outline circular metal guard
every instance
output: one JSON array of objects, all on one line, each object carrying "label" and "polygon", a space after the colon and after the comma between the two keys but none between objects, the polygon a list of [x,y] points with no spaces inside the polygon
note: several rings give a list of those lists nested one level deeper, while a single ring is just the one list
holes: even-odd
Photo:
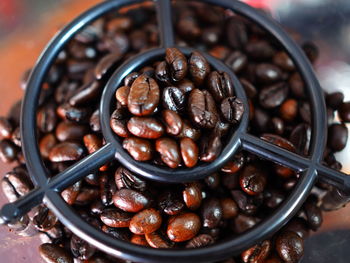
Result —
[{"label": "circular metal guard", "polygon": [[[310,64],[301,50],[277,24],[253,8],[241,2],[229,0],[202,0],[202,2],[231,9],[238,14],[246,17],[259,25],[273,35],[290,55],[301,73],[309,93],[313,112],[312,135],[309,158],[302,157],[247,133],[248,120],[248,101],[242,87],[237,78],[225,64],[206,54],[204,55],[214,69],[228,72],[233,80],[236,96],[244,102],[245,111],[242,121],[233,133],[227,145],[217,160],[210,164],[204,164],[191,169],[166,169],[133,160],[121,146],[119,139],[112,133],[109,123],[111,104],[114,92],[128,73],[138,70],[144,65],[161,57],[167,47],[175,47],[170,0],[155,0],[157,11],[161,46],[138,55],[130,59],[118,68],[108,82],[104,90],[101,101],[101,125],[106,143],[101,149],[79,161],[66,170],[50,178],[39,153],[36,137],[36,112],[41,85],[47,72],[58,54],[72,37],[86,25],[110,11],[127,5],[144,2],[142,0],[111,0],[98,5],[78,17],[66,27],[52,40],[39,59],[30,77],[22,108],[21,130],[23,150],[28,170],[36,187],[32,192],[12,203],[4,205],[1,211],[1,217],[4,222],[12,222],[43,201],[72,232],[109,254],[135,261],[152,262],[192,262],[210,262],[220,260],[237,253],[270,236],[284,225],[300,208],[310,192],[317,178],[350,194],[350,176],[323,166],[321,162],[326,142],[326,109],[321,89]],[[60,196],[59,192],[80,180],[106,163],[117,158],[124,166],[141,176],[154,180],[172,183],[186,182],[201,179],[210,173],[217,170],[231,158],[237,150],[244,150],[266,159],[290,168],[302,174],[296,186],[289,196],[274,213],[258,225],[239,236],[205,248],[181,250],[173,250],[154,249],[137,246],[111,237],[90,225],[77,215]],[[179,48],[184,54],[189,55],[193,49],[187,48]]]}]

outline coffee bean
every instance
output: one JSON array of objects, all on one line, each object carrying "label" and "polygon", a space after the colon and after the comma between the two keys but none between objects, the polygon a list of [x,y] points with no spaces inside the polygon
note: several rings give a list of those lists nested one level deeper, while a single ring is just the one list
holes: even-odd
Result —
[{"label": "coffee bean", "polygon": [[247,80],[243,78],[240,78],[239,80],[245,91],[248,97],[248,98],[252,99],[256,97],[257,93],[258,93],[257,90],[252,83],[251,83]]},{"label": "coffee bean", "polygon": [[233,219],[232,224],[232,229],[235,233],[239,234],[242,233],[255,226],[259,221],[256,217],[248,216],[247,216],[243,214],[239,214],[238,216]]},{"label": "coffee bean", "polygon": [[234,49],[241,49],[245,46],[248,41],[248,36],[246,27],[244,23],[240,19],[233,17],[231,17],[228,22],[227,24],[226,31],[227,41],[230,47]]},{"label": "coffee bean", "polygon": [[292,60],[286,52],[280,51],[281,52],[277,52],[273,57],[273,63],[277,66],[284,70],[289,71],[294,71],[295,69],[295,68],[294,64]]},{"label": "coffee bean", "polygon": [[64,190],[61,194],[62,198],[64,199],[67,204],[72,205],[74,204],[80,191],[82,187],[82,182],[80,181],[78,181]]},{"label": "coffee bean", "polygon": [[191,126],[190,122],[186,120],[183,121],[183,126],[181,131],[179,135],[177,136],[180,138],[189,138],[195,141],[197,141],[201,135],[201,134],[200,130],[195,128]]},{"label": "coffee bean", "polygon": [[286,99],[282,104],[279,109],[281,118],[286,121],[293,121],[296,117],[298,113],[298,104],[296,100],[292,99]]},{"label": "coffee bean", "polygon": [[81,140],[83,137],[88,131],[88,127],[85,125],[69,122],[62,122],[60,123],[59,123],[55,131],[56,137],[58,140],[62,142],[70,140]]},{"label": "coffee bean", "polygon": [[63,142],[54,146],[51,150],[49,154],[49,158],[51,162],[56,162],[75,161],[81,159],[84,153],[84,150],[80,144],[67,142]]},{"label": "coffee bean", "polygon": [[222,208],[222,218],[225,219],[231,219],[237,216],[239,212],[238,206],[234,200],[230,198],[222,198],[224,199],[220,199],[220,205]]},{"label": "coffee bean", "polygon": [[154,248],[171,248],[173,245],[171,241],[162,233],[160,231],[156,231],[154,232],[145,234],[146,242],[147,240],[148,245]]},{"label": "coffee bean", "polygon": [[99,80],[106,76],[108,76],[118,64],[121,60],[122,59],[122,55],[120,53],[116,52],[114,53],[112,53],[108,54],[101,59],[98,63],[95,68],[95,76],[97,80]]},{"label": "coffee bean", "polygon": [[277,237],[276,241],[275,248],[281,258],[286,262],[294,263],[299,262],[299,261],[302,256],[304,252],[304,248],[303,241],[296,233],[289,231],[287,231],[282,233]]},{"label": "coffee bean", "polygon": [[190,168],[195,166],[197,164],[199,151],[198,147],[192,139],[188,138],[182,138],[180,142],[181,155],[185,165]]},{"label": "coffee bean", "polygon": [[127,124],[126,115],[124,111],[124,108],[117,108],[112,114],[110,120],[110,125],[113,131],[119,136],[125,138],[129,136],[130,134],[130,133],[127,128]]},{"label": "coffee bean", "polygon": [[201,144],[201,149],[200,160],[206,162],[211,162],[218,158],[222,148],[222,142],[220,136],[218,136],[214,134],[213,134],[208,138],[210,139],[203,139],[202,143]]},{"label": "coffee bean", "polygon": [[265,240],[260,244],[254,246],[244,251],[241,255],[242,261],[245,263],[254,263],[265,262],[265,259],[269,256],[271,249],[271,243],[269,240]]},{"label": "coffee bean", "polygon": [[129,227],[129,226],[132,216],[130,213],[126,213],[112,208],[113,209],[107,209],[102,212],[100,216],[101,221],[106,225],[110,227]]},{"label": "coffee bean", "polygon": [[209,199],[205,199],[202,205],[201,212],[203,224],[203,227],[213,228],[217,227],[221,220],[223,215],[223,211],[220,202],[217,198],[211,198]]},{"label": "coffee bean", "polygon": [[316,202],[317,201],[312,199],[313,196],[312,196],[308,198],[304,205],[304,209],[309,227],[314,231],[316,231],[321,225],[323,221],[322,213],[320,208],[317,206]]},{"label": "coffee bean", "polygon": [[175,168],[178,167],[181,161],[180,152],[179,148],[175,140],[168,138],[161,138],[156,140],[155,147],[156,151],[160,154],[162,161],[166,164],[171,168]]},{"label": "coffee bean", "polygon": [[146,116],[152,114],[156,107],[158,106],[160,94],[159,91],[159,87],[155,80],[151,78],[146,75],[141,75],[134,81],[130,89],[128,99],[128,103],[127,101],[129,111],[133,114],[139,116]]},{"label": "coffee bean", "polygon": [[271,134],[262,134],[260,138],[278,146],[290,151],[295,152],[295,147],[291,142],[284,138],[277,135]]},{"label": "coffee bean", "polygon": [[192,121],[200,127],[209,129],[214,128],[218,120],[218,116],[215,104],[213,98],[209,92],[205,90],[194,89],[190,94],[188,104],[189,115],[190,115]]},{"label": "coffee bean", "polygon": [[140,74],[136,72],[131,72],[133,73],[129,73],[124,79],[124,86],[126,86],[131,87],[133,83],[140,75]]},{"label": "coffee bean", "polygon": [[266,84],[270,84],[275,82],[281,79],[282,72],[281,71],[278,67],[272,64],[263,63],[259,64],[258,64],[256,68],[256,76],[259,82]]},{"label": "coffee bean", "polygon": [[145,195],[134,190],[128,189],[119,189],[121,190],[117,191],[113,197],[113,202],[116,207],[124,211],[136,213],[145,208],[149,205],[150,201]]},{"label": "coffee bean", "polygon": [[80,106],[87,105],[92,102],[96,100],[96,99],[100,94],[102,90],[101,85],[98,81],[94,80],[85,84],[75,91],[69,100],[69,104],[73,106]]},{"label": "coffee bean", "polygon": [[164,130],[163,126],[157,119],[149,117],[133,117],[128,121],[127,125],[129,132],[134,135],[141,138],[150,139],[156,139],[162,136],[164,132]]},{"label": "coffee bean", "polygon": [[216,45],[211,49],[209,50],[209,54],[214,57],[218,59],[223,60],[227,58],[231,51],[228,47],[220,45]]},{"label": "coffee bean", "polygon": [[189,61],[189,71],[193,81],[195,85],[202,85],[205,79],[209,73],[210,71],[210,66],[206,59],[205,58],[200,52],[196,51],[193,51],[191,55]]},{"label": "coffee bean", "polygon": [[200,219],[196,214],[192,213],[185,213],[180,215],[172,216],[169,220],[169,222],[167,228],[167,235],[169,239],[175,242],[181,242],[189,240],[196,236],[200,229],[201,223]]},{"label": "coffee bean", "polygon": [[39,250],[40,255],[45,262],[50,263],[58,263],[56,262],[65,263],[72,263],[74,262],[73,258],[68,251],[67,251],[58,245],[57,245],[46,243],[40,245]]},{"label": "coffee bean", "polygon": [[73,235],[70,242],[71,251],[74,256],[74,257],[78,258],[82,260],[87,260],[92,257],[96,250],[97,249],[84,240],[80,238],[75,235]]},{"label": "coffee bean", "polygon": [[251,41],[245,46],[245,50],[248,55],[254,59],[259,60],[267,60],[271,58],[274,54],[275,53],[274,50],[271,45],[267,41],[263,40],[259,40],[257,41]]},{"label": "coffee bean", "polygon": [[16,160],[18,152],[18,150],[17,148],[11,141],[7,140],[3,140],[1,141],[0,142],[0,159],[5,163],[10,163]]},{"label": "coffee bean", "polygon": [[0,117],[0,135],[5,139],[10,139],[12,134],[13,129],[14,129],[12,125],[8,119],[4,117]]},{"label": "coffee bean", "polygon": [[290,138],[289,139],[292,144],[295,145],[297,152],[305,156],[309,155],[308,154],[311,140],[311,129],[309,125],[304,123],[302,123],[295,127],[290,134]]},{"label": "coffee bean", "polygon": [[105,225],[103,225],[101,229],[104,232],[114,238],[125,241],[129,241],[130,239],[130,233],[128,229],[122,228],[115,228],[109,227]]},{"label": "coffee bean", "polygon": [[91,130],[95,132],[99,132],[101,131],[100,120],[99,110],[97,110],[91,115],[90,120],[90,122],[89,122]]},{"label": "coffee bean", "polygon": [[58,222],[58,218],[47,208],[43,206],[39,208],[39,209],[35,216],[33,218],[33,222],[36,228],[41,231],[46,231],[54,227],[54,225]]},{"label": "coffee bean", "polygon": [[162,95],[163,105],[164,108],[174,111],[178,113],[183,112],[185,108],[185,93],[181,90],[179,88],[170,86],[171,87],[168,87],[164,88]]},{"label": "coffee bean", "polygon": [[295,217],[297,218],[294,218],[286,225],[285,230],[294,232],[297,234],[304,240],[309,236],[309,231],[307,223],[305,219],[299,217]]},{"label": "coffee bean", "polygon": [[295,72],[297,73],[292,74],[290,78],[289,79],[288,83],[290,87],[290,89],[294,96],[295,96],[298,98],[305,98],[306,95],[305,90],[305,86],[304,82],[301,77],[299,73]]},{"label": "coffee bean", "polygon": [[92,134],[88,134],[83,137],[84,144],[87,149],[89,153],[89,154],[93,153],[102,147],[102,139],[97,136],[98,135]]},{"label": "coffee bean", "polygon": [[202,194],[200,186],[198,183],[191,183],[186,186],[182,193],[183,195],[183,199],[188,209],[189,208],[191,210],[196,210],[200,207],[202,200]]},{"label": "coffee bean", "polygon": [[169,215],[174,215],[178,214],[183,210],[185,206],[183,202],[180,198],[170,191],[165,191],[167,192],[162,193],[158,200],[158,206],[161,208],[162,212],[163,212]]},{"label": "coffee bean", "polygon": [[109,206],[113,204],[113,198],[116,192],[117,192],[117,188],[115,184],[114,183],[113,177],[109,176],[109,174],[107,173],[102,173],[99,177],[100,197],[102,202],[105,206]]},{"label": "coffee bean", "polygon": [[130,137],[123,140],[123,148],[126,149],[133,158],[138,161],[147,161],[151,159],[152,157],[152,148],[150,142],[146,140],[137,138],[135,137]]},{"label": "coffee bean", "polygon": [[225,173],[230,173],[232,174],[237,172],[242,168],[245,163],[245,158],[243,154],[241,153],[237,153],[239,154],[234,155],[233,160],[232,160],[225,164],[225,166],[221,168],[221,171]]},{"label": "coffee bean", "polygon": [[[142,246],[149,247],[148,243],[145,237],[145,236],[133,234],[130,240],[131,243]],[[154,233],[148,234],[151,235],[156,232],[152,232]]]},{"label": "coffee bean", "polygon": [[132,233],[140,235],[144,234],[148,234],[153,232],[155,231],[161,226],[162,220],[161,214],[156,210],[152,208],[142,210],[132,217],[129,228]]},{"label": "coffee bean", "polygon": [[252,195],[256,195],[263,192],[265,188],[267,181],[266,175],[265,174],[262,170],[255,166],[251,165],[247,166],[241,171],[240,176],[240,185],[243,191],[244,190],[247,194]]},{"label": "coffee bean", "polygon": [[281,82],[274,85],[266,87],[262,89],[259,95],[259,102],[261,106],[268,109],[277,107],[281,105],[287,97],[288,93],[288,88],[285,83]]},{"label": "coffee bean", "polygon": [[184,94],[189,93],[190,93],[195,87],[193,82],[187,79],[185,79],[181,80],[181,81],[177,83],[177,86]]},{"label": "coffee bean", "polygon": [[214,71],[209,74],[208,79],[208,88],[211,93],[216,101],[217,102],[219,103],[224,99],[228,97],[232,97],[234,94],[234,89],[232,81],[230,76],[225,72],[220,72]]},{"label": "coffee bean", "polygon": [[173,81],[179,81],[183,79],[186,76],[188,67],[186,58],[178,49],[174,48],[167,48],[166,50],[166,54],[165,59],[167,63],[169,66],[171,77]]},{"label": "coffee bean", "polygon": [[345,102],[341,104],[338,111],[338,114],[340,118],[343,122],[350,122],[350,102]]},{"label": "coffee bean", "polygon": [[55,112],[55,108],[54,104],[48,104],[48,105],[41,108],[37,113],[37,126],[39,130],[45,133],[53,131],[56,125],[57,119],[56,113]]},{"label": "coffee bean", "polygon": [[239,51],[235,51],[226,58],[225,62],[236,74],[242,71],[246,66],[248,62],[248,60],[247,56],[243,53]]},{"label": "coffee bean", "polygon": [[344,149],[346,145],[348,136],[348,131],[347,127],[343,124],[334,124],[330,126],[328,130],[328,135],[327,144],[332,150],[336,152],[340,151]]},{"label": "coffee bean", "polygon": [[227,121],[232,124],[237,124],[241,119],[243,115],[244,109],[244,108],[243,104],[241,100],[235,97],[229,97],[224,99],[221,103],[221,112],[225,119]]},{"label": "coffee bean", "polygon": [[199,234],[199,235],[193,238],[187,242],[186,247],[187,248],[198,248],[207,246],[212,244],[215,242],[212,236],[211,236],[207,234]]},{"label": "coffee bean", "polygon": [[164,110],[162,113],[162,115],[163,121],[166,127],[166,133],[170,135],[175,135],[173,136],[179,135],[183,127],[183,122],[180,116],[174,111],[168,110]]},{"label": "coffee bean", "polygon": [[142,179],[141,179],[133,174],[128,170],[126,168],[120,167],[116,170],[115,175],[115,183],[118,189],[122,189],[125,188],[137,190],[142,192],[146,190],[147,188],[147,183]]},{"label": "coffee bean", "polygon": [[117,101],[123,106],[127,106],[128,102],[128,98],[130,91],[130,87],[128,86],[123,86],[119,88],[118,88],[115,94]]}]

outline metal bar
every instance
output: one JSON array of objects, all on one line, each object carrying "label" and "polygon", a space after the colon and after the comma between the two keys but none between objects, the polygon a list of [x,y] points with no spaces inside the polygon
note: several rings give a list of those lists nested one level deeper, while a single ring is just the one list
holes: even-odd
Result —
[{"label": "metal bar", "polygon": [[324,182],[334,186],[340,190],[347,194],[350,194],[350,175],[341,172],[319,164],[317,166],[316,164],[316,169],[319,175],[319,179]]},{"label": "metal bar", "polygon": [[160,35],[160,39],[161,47],[166,48],[174,46],[174,36],[172,18],[172,13],[171,0],[157,0],[156,3],[157,12],[158,24]]}]

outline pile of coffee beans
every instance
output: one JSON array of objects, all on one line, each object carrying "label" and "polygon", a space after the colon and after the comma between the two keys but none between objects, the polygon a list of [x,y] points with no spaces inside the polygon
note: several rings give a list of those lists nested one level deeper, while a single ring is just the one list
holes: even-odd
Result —
[{"label": "pile of coffee beans", "polygon": [[[190,46],[200,51],[184,59],[175,48],[168,50],[164,61],[143,68],[125,78],[124,85],[117,90],[116,110],[112,115],[111,125],[113,130],[125,140],[124,145],[135,159],[146,154],[136,155],[130,150],[135,141],[144,140],[144,133],[163,137],[147,140],[167,139],[158,143],[161,160],[154,156],[146,158],[155,164],[176,167],[182,162],[190,168],[198,160],[184,158],[181,149],[181,141],[201,143],[200,138],[217,131],[219,123],[234,124],[240,119],[235,115],[231,115],[232,103],[226,99],[233,96],[224,73],[198,70],[193,76],[193,60],[202,59],[201,52],[207,52],[227,63],[238,76],[249,98],[250,123],[249,132],[279,146],[302,155],[308,156],[311,134],[311,107],[304,82],[289,56],[272,36],[251,22],[229,11],[199,3],[174,2],[176,41],[179,46]],[[259,158],[247,152],[240,152],[220,170],[199,181],[181,184],[162,184],[142,179],[116,162],[107,163],[75,184],[62,191],[62,197],[85,220],[98,229],[117,239],[152,248],[178,248],[189,249],[207,246],[245,232],[268,216],[286,199],[301,175],[292,170]],[[112,72],[126,59],[144,50],[158,45],[158,34],[153,7],[146,6],[128,10],[123,13],[111,13],[82,29],[58,56],[43,84],[37,114],[37,136],[41,154],[51,176],[66,169],[75,162],[98,149],[104,144],[99,119],[99,101],[102,91]],[[304,205],[286,226],[269,239],[255,245],[239,255],[221,262],[268,263],[296,263],[302,258],[305,241],[310,231],[315,231],[322,225],[322,210],[339,209],[343,204],[343,193],[329,185],[318,182]],[[43,243],[39,249],[41,257],[48,263],[97,262],[123,262],[99,251],[67,229],[45,205],[41,205],[8,227],[20,235],[32,236],[38,232]],[[9,201],[13,202],[33,189],[22,154],[19,127],[20,101],[11,108],[8,116],[0,118],[0,159],[17,165],[1,179],[1,186]],[[350,121],[350,102],[344,102],[344,94],[337,93],[325,94],[329,124],[327,148],[324,157],[324,163],[338,171],[342,167],[333,154],[344,149],[349,134],[345,124]],[[135,86],[148,88],[153,91],[156,86],[161,87],[140,107],[136,106],[132,90]],[[180,140],[178,159],[163,159],[171,140]],[[312,63],[316,61],[319,53],[315,44],[299,42]],[[190,108],[187,101],[206,101],[210,97],[210,102]],[[208,112],[203,122],[195,116],[204,111]],[[24,74],[21,86],[25,89],[29,72]],[[212,145],[224,139],[224,134],[216,133],[216,141]],[[152,122],[140,123],[139,119],[152,118]],[[204,161],[203,157],[198,149],[198,159]],[[188,68],[177,72],[175,67]],[[337,111],[339,122],[333,119]],[[170,121],[181,125],[169,125]],[[200,67],[207,64],[202,61]]]},{"label": "pile of coffee beans", "polygon": [[[141,161],[160,160],[154,155],[154,150],[158,153],[162,162],[171,168],[177,168],[183,164],[190,168],[195,166],[199,160],[206,162],[212,162],[217,158],[221,151],[224,140],[232,125],[237,124],[241,119],[244,111],[242,102],[234,96],[234,90],[231,78],[226,72],[212,71],[207,60],[200,52],[194,51],[188,58],[176,48],[168,48],[166,51],[165,60],[157,62],[152,66],[147,66],[147,72],[132,72],[124,80],[124,86],[119,87],[116,91],[116,108],[111,117],[110,124],[113,131],[119,136],[123,138],[123,146],[135,160]],[[200,151],[198,146],[196,141],[200,141]]]}]

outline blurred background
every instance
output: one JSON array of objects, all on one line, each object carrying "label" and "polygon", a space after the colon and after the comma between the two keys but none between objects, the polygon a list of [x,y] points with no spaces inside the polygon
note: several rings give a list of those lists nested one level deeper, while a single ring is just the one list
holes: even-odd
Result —
[{"label": "blurred background", "polygon": [[[24,95],[19,85],[22,73],[27,69],[33,66],[37,58],[46,44],[56,32],[60,28],[80,13],[102,0],[0,0],[0,115],[5,115],[11,104]],[[283,25],[298,32],[304,39],[313,41],[320,47],[321,55],[316,65],[316,71],[322,87],[328,91],[343,91],[346,100],[350,100],[350,0],[245,0],[248,4],[269,10],[273,17]],[[347,207],[339,211],[324,214],[324,223],[320,231],[313,235],[307,242],[306,254],[302,262],[307,263],[320,263],[327,262],[342,263],[349,262],[350,254],[350,204]],[[0,227],[0,254],[1,262],[42,262],[38,255],[37,248],[40,241],[36,238],[24,238],[11,233],[4,227]],[[350,172],[350,142],[348,147],[338,155],[339,160],[343,163],[345,172]],[[0,173],[3,174],[11,168],[1,163],[0,168]],[[7,202],[0,190],[0,204]]]}]

